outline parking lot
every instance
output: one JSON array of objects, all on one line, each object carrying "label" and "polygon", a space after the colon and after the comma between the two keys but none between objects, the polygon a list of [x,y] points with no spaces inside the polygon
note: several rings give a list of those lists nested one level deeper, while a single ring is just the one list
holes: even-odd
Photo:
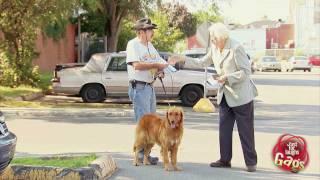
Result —
[{"label": "parking lot", "polygon": [[[244,179],[261,177],[288,179],[316,179],[319,175],[320,164],[319,159],[320,143],[320,89],[320,73],[313,72],[271,72],[255,73],[253,77],[260,93],[255,102],[255,119],[256,147],[259,161],[257,173],[251,174],[243,173],[244,165],[238,134],[234,132],[234,145],[233,170],[215,169],[208,167],[208,163],[217,159],[219,154],[218,145],[218,113],[194,113],[191,108],[184,107],[185,112],[185,131],[179,155],[179,162],[184,169],[183,173],[166,175],[168,179],[209,179],[213,176],[219,175],[223,179],[243,178]],[[132,109],[125,99],[115,102],[110,99],[104,103],[114,104],[113,108],[82,109],[72,108],[54,108],[34,109],[22,108],[12,109],[3,109],[7,117],[7,123],[10,128],[18,136],[17,152],[16,156],[24,156],[28,155],[89,153],[95,152],[112,154],[118,164],[119,170],[112,179],[122,179],[126,178],[141,179],[156,178],[164,175],[161,166],[143,167],[136,168],[131,165],[133,135],[135,126]],[[301,136],[307,140],[310,157],[310,163],[305,171],[295,175],[280,171],[273,164],[271,157],[271,151],[278,137],[285,133],[289,133]],[[42,100],[68,101],[78,103],[82,100],[77,97],[47,96]],[[158,105],[158,113],[164,115],[167,101]],[[155,147],[152,154],[159,156],[159,148]],[[179,101],[174,103],[179,106]],[[230,175],[225,176],[226,172]]]}]

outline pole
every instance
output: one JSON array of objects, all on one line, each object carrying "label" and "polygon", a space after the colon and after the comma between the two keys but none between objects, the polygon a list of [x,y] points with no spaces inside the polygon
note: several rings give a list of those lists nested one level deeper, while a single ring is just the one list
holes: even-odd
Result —
[{"label": "pole", "polygon": [[81,52],[80,54],[82,46],[81,41],[81,26],[80,22],[81,24],[79,9],[78,11],[78,63],[81,62],[82,62],[81,59]]}]

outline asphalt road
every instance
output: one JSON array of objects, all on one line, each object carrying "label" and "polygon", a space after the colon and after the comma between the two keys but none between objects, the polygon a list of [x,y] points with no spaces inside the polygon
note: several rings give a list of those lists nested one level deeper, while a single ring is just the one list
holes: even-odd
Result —
[{"label": "asphalt road", "polygon": [[[215,169],[208,166],[210,162],[219,159],[218,128],[218,113],[194,113],[191,108],[186,108],[185,131],[178,157],[179,166],[183,168],[183,172],[165,172],[162,168],[162,163],[156,166],[142,166],[136,167],[132,166],[132,147],[135,124],[132,120],[133,116],[131,109],[79,109],[72,108],[68,109],[63,108],[53,109],[2,109],[7,117],[7,123],[10,129],[17,134],[18,138],[17,152],[16,156],[71,153],[90,153],[95,152],[110,153],[117,162],[119,169],[110,179],[187,179],[277,179],[320,179],[320,74],[313,72],[292,72],[288,73],[258,72],[253,77],[260,93],[255,102],[255,125],[256,147],[258,155],[258,171],[254,173],[246,172],[239,138],[235,130],[234,135],[232,169]],[[285,133],[290,133],[304,137],[307,141],[310,158],[310,163],[304,171],[297,174],[281,171],[274,166],[271,157],[271,151],[279,136]],[[159,147],[155,147],[151,153],[155,156],[159,156]],[[165,113],[161,109],[160,114]]]}]

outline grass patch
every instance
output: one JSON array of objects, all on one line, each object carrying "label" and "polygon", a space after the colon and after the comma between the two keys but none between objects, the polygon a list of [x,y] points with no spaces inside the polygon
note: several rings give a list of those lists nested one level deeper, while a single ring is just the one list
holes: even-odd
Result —
[{"label": "grass patch", "polygon": [[41,92],[41,89],[37,88],[34,88],[26,86],[21,86],[14,88],[2,86],[0,86],[0,96],[4,98],[12,98],[19,97],[25,95],[26,95],[37,92]]},{"label": "grass patch", "polygon": [[133,108],[128,104],[123,104],[103,103],[88,103],[62,102],[50,102],[30,101],[24,101],[6,100],[0,100],[0,107],[5,107],[9,108],[10,107],[18,107],[37,108],[117,108],[128,109]]},{"label": "grass patch", "polygon": [[22,85],[18,87],[13,88],[4,86],[0,86],[0,99],[1,101],[5,99],[12,98],[20,97],[26,95],[28,95],[34,93],[43,91],[47,91],[51,89],[51,80],[53,76],[52,73],[46,72],[42,72],[44,73],[40,73],[40,81],[38,87],[33,87]]},{"label": "grass patch", "polygon": [[50,166],[68,168],[78,168],[88,166],[88,164],[95,160],[98,157],[94,154],[86,156],[64,157],[66,156],[58,157],[44,157],[46,158],[40,157],[34,157],[18,158],[14,158],[12,162],[12,164],[20,165],[24,165],[43,166]]}]

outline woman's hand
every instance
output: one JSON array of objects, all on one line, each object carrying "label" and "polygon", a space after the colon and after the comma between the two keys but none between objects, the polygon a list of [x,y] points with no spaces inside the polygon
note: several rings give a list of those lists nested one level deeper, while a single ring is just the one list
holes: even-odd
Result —
[{"label": "woman's hand", "polygon": [[173,66],[177,63],[180,62],[184,62],[185,61],[185,57],[184,56],[174,55],[172,57],[171,55],[168,59],[168,63]]},{"label": "woman's hand", "polygon": [[217,79],[218,83],[222,84],[226,84],[225,83],[227,79],[227,77],[223,75],[223,76],[218,77]]}]

